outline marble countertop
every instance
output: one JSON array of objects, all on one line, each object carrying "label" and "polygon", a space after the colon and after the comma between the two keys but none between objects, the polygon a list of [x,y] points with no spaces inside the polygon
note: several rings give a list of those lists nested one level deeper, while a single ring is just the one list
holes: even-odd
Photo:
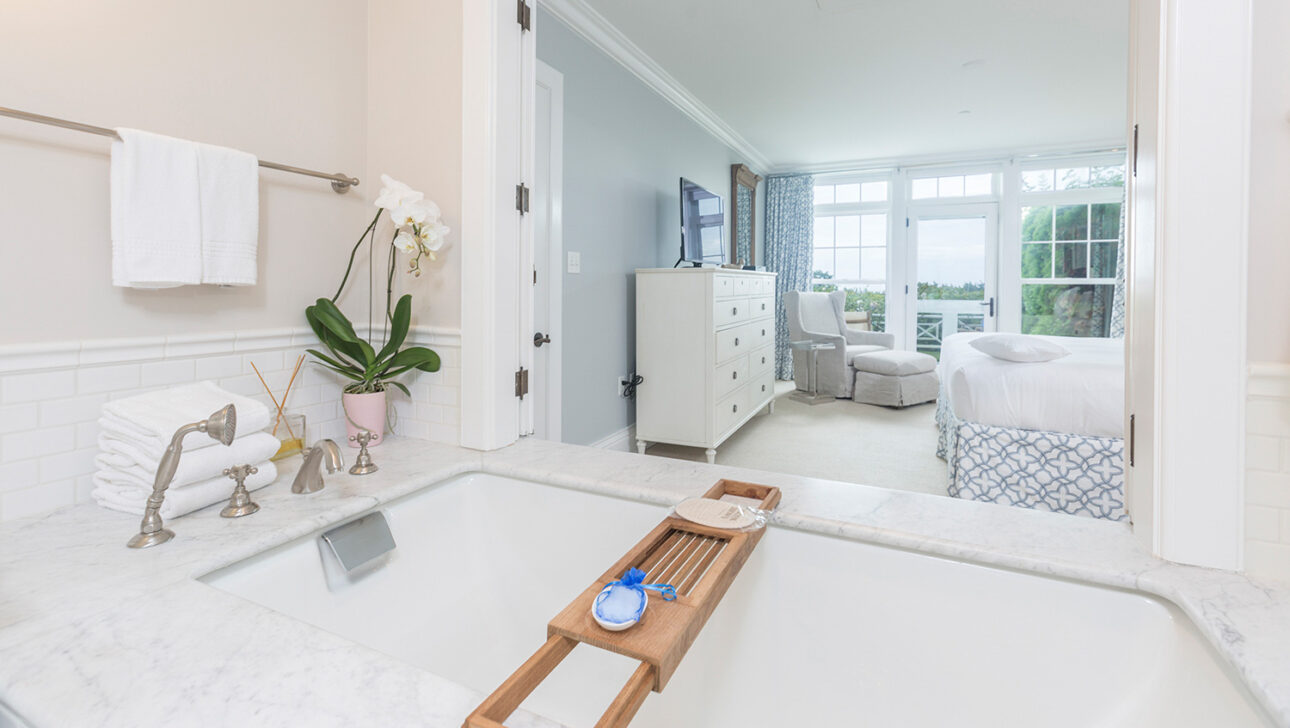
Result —
[{"label": "marble countertop", "polygon": [[[1123,524],[808,478],[530,440],[488,453],[419,441],[394,439],[373,453],[382,470],[369,476],[331,475],[324,490],[304,497],[288,492],[293,468],[253,496],[263,509],[252,517],[229,521],[211,507],[169,523],[178,536],[168,544],[143,551],[125,549],[124,542],[137,528],[138,518],[86,504],[0,525],[0,699],[36,725],[138,726],[196,722],[209,725],[406,725],[457,726],[484,696],[391,657],[207,586],[194,578],[307,534],[456,474],[481,471],[665,505],[702,492],[721,476],[780,486],[784,497],[772,521],[778,525],[1046,575],[1147,592],[1171,601],[1187,614],[1278,723],[1290,727],[1290,589],[1226,572],[1175,565],[1148,556]],[[538,716],[517,714],[509,725],[555,726]]]}]

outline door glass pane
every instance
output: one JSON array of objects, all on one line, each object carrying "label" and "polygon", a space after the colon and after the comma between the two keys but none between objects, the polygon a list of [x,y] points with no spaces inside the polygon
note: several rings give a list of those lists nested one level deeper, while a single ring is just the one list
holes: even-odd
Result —
[{"label": "door glass pane", "polygon": [[964,180],[962,176],[954,176],[952,177],[943,177],[939,178],[939,196],[944,197],[961,197],[964,193]]},{"label": "door glass pane", "polygon": [[1062,190],[1071,189],[1087,188],[1089,185],[1089,167],[1078,168],[1056,169],[1057,188]]},{"label": "door glass pane", "polygon": [[1030,334],[1073,336],[1106,337],[1109,331],[1111,304],[1114,292],[1114,284],[1080,285],[1024,284],[1022,288],[1022,332]]},{"label": "door glass pane", "polygon": [[1056,211],[1055,240],[1088,240],[1088,205],[1070,205],[1068,206],[1059,206]]},{"label": "door glass pane", "polygon": [[[843,289],[846,293],[844,308],[845,312],[862,312],[868,314],[868,330],[880,332],[885,331],[886,315],[885,284],[844,285]],[[865,322],[847,323],[853,328],[864,330]]]},{"label": "door glass pane", "polygon": [[917,350],[939,358],[941,344],[945,337],[961,331],[979,331],[984,329],[986,308],[981,304],[985,301],[987,226],[985,217],[960,217],[936,219],[918,219],[916,232],[917,248],[917,292],[915,333]]},{"label": "door glass pane", "polygon": [[864,202],[883,202],[888,200],[888,183],[884,181],[866,182],[861,185],[861,200]]},{"label": "door glass pane", "polygon": [[844,245],[857,246],[860,242],[860,217],[856,215],[849,216],[839,216],[835,218],[836,223],[834,243],[840,246]]},{"label": "door glass pane", "polygon": [[1124,165],[1116,165],[1115,166],[1099,167],[1093,167],[1090,171],[1090,186],[1095,187],[1118,187],[1123,185],[1124,181]]},{"label": "door glass pane", "polygon": [[844,203],[855,203],[860,201],[860,187],[859,183],[854,183],[850,184],[836,185],[834,202],[841,204]]}]

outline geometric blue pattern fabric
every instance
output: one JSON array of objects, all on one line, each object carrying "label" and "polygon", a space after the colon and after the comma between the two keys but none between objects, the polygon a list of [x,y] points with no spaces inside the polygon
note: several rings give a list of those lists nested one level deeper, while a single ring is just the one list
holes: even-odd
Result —
[{"label": "geometric blue pattern fabric", "polygon": [[1119,242],[1117,252],[1116,272],[1111,315],[1108,334],[1109,338],[1124,338],[1125,334],[1126,306],[1125,307],[1127,290],[1126,279],[1126,231],[1127,193],[1121,207]]},{"label": "geometric blue pattern fabric", "polygon": [[789,380],[793,378],[793,370],[786,313],[783,303],[784,293],[791,291],[808,291],[812,277],[814,215],[814,177],[810,175],[770,176],[766,181],[765,244],[764,263],[768,271],[777,272],[775,298],[776,322],[776,379]]},{"label": "geometric blue pattern fabric", "polygon": [[1118,521],[1128,521],[1124,500],[1124,442],[1122,438],[1102,438],[1070,434],[997,427],[959,420],[949,408],[943,386],[936,410],[938,433],[937,455],[948,462],[948,493],[954,497]]}]

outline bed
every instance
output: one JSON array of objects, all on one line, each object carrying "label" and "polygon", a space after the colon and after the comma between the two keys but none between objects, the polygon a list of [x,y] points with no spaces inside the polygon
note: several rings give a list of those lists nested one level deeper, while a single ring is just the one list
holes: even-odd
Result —
[{"label": "bed", "polygon": [[1119,521],[1127,520],[1124,504],[1124,352],[1122,339],[1041,337],[1062,344],[1071,354],[1047,363],[1018,363],[999,360],[975,349],[969,343],[982,333],[962,333],[948,337],[943,343],[940,365],[941,391],[935,416],[939,433],[937,454],[948,463],[950,496]]}]

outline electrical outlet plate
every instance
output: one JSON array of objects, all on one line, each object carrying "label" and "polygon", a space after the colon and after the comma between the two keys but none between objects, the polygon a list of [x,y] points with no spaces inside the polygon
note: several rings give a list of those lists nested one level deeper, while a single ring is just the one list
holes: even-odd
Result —
[{"label": "electrical outlet plate", "polygon": [[580,252],[572,251],[567,252],[567,272],[571,274],[576,274],[580,273]]}]

